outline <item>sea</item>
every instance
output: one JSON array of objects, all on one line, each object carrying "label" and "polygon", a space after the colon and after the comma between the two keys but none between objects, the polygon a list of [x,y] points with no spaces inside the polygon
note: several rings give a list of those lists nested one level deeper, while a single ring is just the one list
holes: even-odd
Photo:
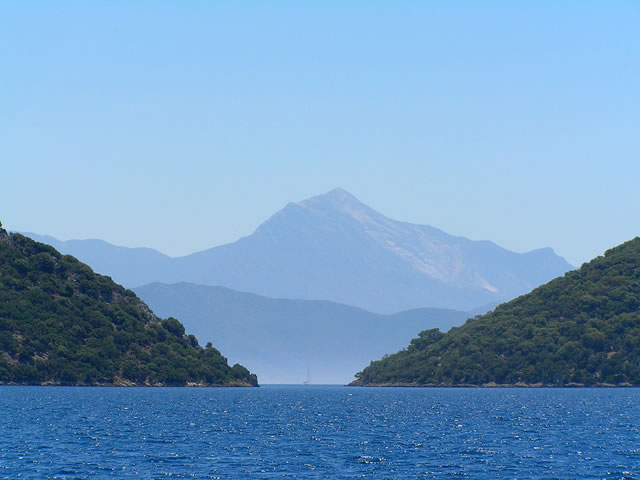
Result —
[{"label": "sea", "polygon": [[0,386],[0,479],[91,479],[114,478],[158,479],[450,479],[640,479],[640,388],[574,389],[368,388],[333,386],[263,386],[259,388],[126,388],[106,387],[28,387]]}]

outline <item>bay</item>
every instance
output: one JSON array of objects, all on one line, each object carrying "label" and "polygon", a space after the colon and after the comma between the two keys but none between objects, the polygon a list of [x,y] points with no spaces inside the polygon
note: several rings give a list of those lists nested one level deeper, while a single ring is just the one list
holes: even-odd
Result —
[{"label": "bay", "polygon": [[361,388],[330,386],[265,386],[254,389],[232,388],[110,388],[76,387],[4,387],[0,387],[0,478],[60,479],[111,478],[270,479],[274,478],[331,479],[371,478],[384,479],[463,478],[512,479],[600,478],[640,479],[640,389],[515,389]]}]

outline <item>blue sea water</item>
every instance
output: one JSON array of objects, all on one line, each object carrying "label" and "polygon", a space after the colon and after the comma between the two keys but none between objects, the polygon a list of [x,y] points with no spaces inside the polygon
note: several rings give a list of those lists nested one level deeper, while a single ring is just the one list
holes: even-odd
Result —
[{"label": "blue sea water", "polygon": [[257,389],[221,388],[136,388],[0,387],[0,478],[63,479],[137,478],[242,479],[300,478],[305,479],[414,479],[437,478],[511,479],[605,478],[640,479],[640,389],[478,389],[358,388],[328,386],[264,386]]}]

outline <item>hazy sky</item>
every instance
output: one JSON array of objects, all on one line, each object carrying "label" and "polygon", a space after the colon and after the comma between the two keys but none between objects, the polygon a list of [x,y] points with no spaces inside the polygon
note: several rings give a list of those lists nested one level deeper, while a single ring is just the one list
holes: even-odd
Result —
[{"label": "hazy sky", "polygon": [[473,239],[488,239],[518,252],[548,245],[576,265],[640,233],[640,1],[558,1],[219,2],[129,2],[1,2],[0,11],[0,219],[8,229],[49,234],[61,239],[98,237],[119,245],[152,247],[176,256],[231,241],[248,234],[283,205],[341,186],[391,218],[434,226]]}]

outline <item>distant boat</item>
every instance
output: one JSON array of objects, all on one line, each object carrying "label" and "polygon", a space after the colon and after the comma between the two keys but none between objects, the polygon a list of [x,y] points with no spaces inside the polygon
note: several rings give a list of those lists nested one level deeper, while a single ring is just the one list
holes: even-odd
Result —
[{"label": "distant boat", "polygon": [[306,381],[303,382],[303,385],[309,385],[311,384],[310,381],[309,367],[307,367],[307,377]]}]

